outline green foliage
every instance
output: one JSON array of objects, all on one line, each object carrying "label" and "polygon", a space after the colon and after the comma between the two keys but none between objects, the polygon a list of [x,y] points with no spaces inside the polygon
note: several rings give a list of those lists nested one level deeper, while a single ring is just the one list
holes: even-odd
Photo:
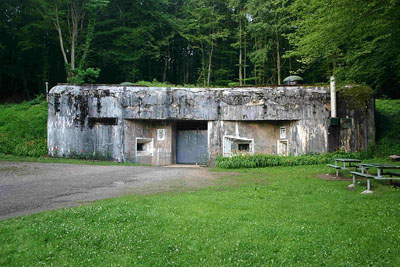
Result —
[{"label": "green foliage", "polygon": [[197,86],[193,84],[178,85],[172,84],[171,84],[167,82],[160,82],[155,79],[151,82],[147,81],[139,81],[133,84],[136,85],[143,85],[151,87],[181,87],[190,88],[194,88]]},{"label": "green foliage", "polygon": [[94,68],[88,68],[83,70],[79,68],[75,68],[75,69],[70,71],[72,76],[68,77],[67,82],[73,84],[93,83],[94,83],[97,78],[98,78],[100,71],[100,69]]},{"label": "green foliage", "polygon": [[86,153],[75,151],[71,151],[69,156],[68,157],[68,158],[82,160],[88,160],[105,161],[109,161],[112,159],[112,155],[111,152],[107,151],[102,152],[98,151],[88,154],[90,153]]},{"label": "green foliage", "polygon": [[370,153],[366,152],[348,153],[339,151],[334,153],[312,154],[308,154],[297,156],[289,156],[269,155],[265,154],[247,155],[237,155],[230,157],[218,157],[216,161],[216,166],[222,168],[226,169],[247,168],[257,168],[277,166],[291,166],[314,165],[325,164],[333,162],[333,158],[347,158],[364,159],[368,158],[372,156]]},{"label": "green foliage", "polygon": [[328,181],[317,179],[317,175],[328,171],[327,166],[304,166],[238,170],[236,175],[222,173],[226,178],[220,179],[218,185],[189,192],[177,192],[116,198],[67,209],[59,209],[2,221],[0,223],[0,266],[40,265],[49,266],[108,266],[119,265],[142,266],[292,266],[400,266],[400,261],[397,250],[400,239],[400,191],[396,188],[372,182],[373,195],[360,195],[366,185],[356,186],[355,192],[347,190],[348,181]]},{"label": "green foliage", "polygon": [[32,101],[12,105],[8,104],[0,105],[0,153],[11,154],[23,156],[31,156],[35,157],[47,155],[47,104],[43,96],[40,96]]},{"label": "green foliage", "polygon": [[[327,76],[334,74],[339,82],[350,81],[354,83],[365,83],[374,88],[376,92],[382,95],[382,91],[392,92],[391,97],[399,97],[399,93],[391,87],[398,88],[400,47],[393,43],[400,41],[399,18],[399,6],[397,1],[381,1],[377,0],[363,1],[354,1],[350,0],[336,1],[315,0],[311,1],[297,0],[290,7],[296,19],[291,25],[296,29],[288,35],[293,48],[289,54],[299,60],[302,64],[302,70],[305,71],[314,65],[319,65],[324,67],[323,75]],[[382,88],[385,83],[387,88]]]},{"label": "green foliage", "polygon": [[362,85],[344,85],[346,86],[342,86],[337,90],[340,91],[340,95],[342,99],[350,109],[366,111],[368,107],[368,105],[373,97],[373,91],[370,86]]},{"label": "green foliage", "polygon": [[381,156],[396,155],[400,155],[400,100],[383,100],[377,99],[375,103],[376,103],[376,111],[375,115],[376,127],[377,130],[376,135],[376,144],[374,149],[374,153]]},{"label": "green foliage", "polygon": [[[46,80],[52,86],[60,82],[81,83],[93,82],[118,84],[124,81],[150,81],[154,79],[170,84],[198,84],[204,87],[227,86],[239,81],[239,85],[259,85],[276,84],[289,74],[301,73],[307,84],[328,82],[327,77],[333,73],[339,82],[369,85],[378,97],[400,98],[400,45],[400,16],[398,1],[372,1],[279,0],[188,0],[146,0],[2,0],[0,4],[0,82],[4,101],[30,99],[43,92]],[[89,67],[103,70],[98,76],[86,74]],[[59,43],[63,43],[63,53]]]}]

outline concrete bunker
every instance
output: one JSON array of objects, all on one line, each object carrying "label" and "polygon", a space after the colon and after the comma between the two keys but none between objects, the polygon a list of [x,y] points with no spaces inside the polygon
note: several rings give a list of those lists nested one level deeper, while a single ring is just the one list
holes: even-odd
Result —
[{"label": "concrete bunker", "polygon": [[218,156],[230,156],[238,154],[263,154],[296,155],[313,152],[321,153],[344,147],[349,151],[364,149],[374,140],[374,105],[372,99],[365,110],[354,110],[347,107],[345,102],[338,102],[339,125],[332,125],[330,106],[330,92],[328,87],[306,86],[291,86],[243,88],[165,88],[112,85],[58,85],[51,90],[49,96],[48,141],[49,154],[53,156],[76,156],[155,165],[212,163]]}]

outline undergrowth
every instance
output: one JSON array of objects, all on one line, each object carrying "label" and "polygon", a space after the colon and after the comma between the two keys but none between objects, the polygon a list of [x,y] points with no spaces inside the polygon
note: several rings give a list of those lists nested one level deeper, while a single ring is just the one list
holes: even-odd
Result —
[{"label": "undergrowth", "polygon": [[343,158],[364,159],[371,158],[373,155],[365,151],[353,153],[348,153],[339,151],[334,153],[310,154],[301,155],[297,156],[291,155],[287,156],[271,155],[264,154],[248,155],[238,155],[231,157],[218,157],[216,161],[216,166],[222,168],[228,169],[241,168],[257,168],[261,167],[284,166],[318,165],[321,164],[331,163],[334,158]]},{"label": "undergrowth", "polygon": [[400,100],[384,100],[376,99],[376,111],[375,116],[376,126],[376,143],[374,148],[374,154],[378,156],[400,155]]},{"label": "undergrowth", "polygon": [[37,157],[47,155],[47,103],[42,95],[39,97],[31,101],[18,104],[6,104],[0,105],[0,153],[8,154],[12,154],[20,156],[28,156]]}]

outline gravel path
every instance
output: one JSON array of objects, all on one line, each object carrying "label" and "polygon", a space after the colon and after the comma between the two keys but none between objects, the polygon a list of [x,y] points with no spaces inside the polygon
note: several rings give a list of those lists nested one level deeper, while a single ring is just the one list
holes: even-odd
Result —
[{"label": "gravel path", "polygon": [[0,220],[8,218],[61,207],[69,207],[96,200],[130,194],[148,194],[173,190],[192,189],[210,185],[218,175],[205,168],[176,167],[118,166],[78,165],[70,164],[11,162],[0,162]]}]

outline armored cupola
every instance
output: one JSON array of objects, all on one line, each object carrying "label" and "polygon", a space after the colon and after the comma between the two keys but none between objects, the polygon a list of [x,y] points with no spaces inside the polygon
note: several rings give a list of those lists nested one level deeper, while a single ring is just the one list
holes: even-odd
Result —
[{"label": "armored cupola", "polygon": [[286,77],[283,81],[283,83],[287,85],[291,85],[302,84],[304,80],[300,76],[293,75]]}]

